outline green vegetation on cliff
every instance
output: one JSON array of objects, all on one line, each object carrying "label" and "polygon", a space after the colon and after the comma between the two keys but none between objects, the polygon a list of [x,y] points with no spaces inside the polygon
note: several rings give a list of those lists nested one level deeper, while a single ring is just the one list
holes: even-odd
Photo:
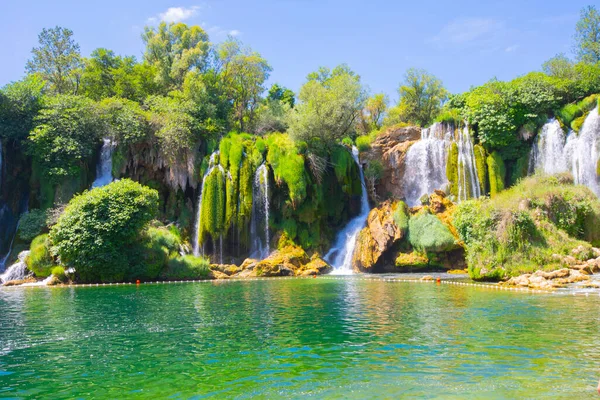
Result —
[{"label": "green vegetation on cliff", "polygon": [[555,269],[561,267],[560,258],[571,254],[572,250],[579,246],[589,250],[591,247],[590,243],[598,244],[600,240],[600,202],[590,190],[583,186],[574,186],[566,176],[537,177],[525,178],[516,186],[496,195],[493,199],[473,200],[459,204],[453,222],[466,247],[469,272],[474,279],[500,279],[539,269]]}]

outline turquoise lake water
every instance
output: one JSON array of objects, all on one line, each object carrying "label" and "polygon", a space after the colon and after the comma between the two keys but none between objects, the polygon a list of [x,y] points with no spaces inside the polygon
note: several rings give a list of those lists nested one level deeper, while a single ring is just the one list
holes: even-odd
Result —
[{"label": "turquoise lake water", "polygon": [[474,287],[376,281],[357,278],[334,279],[322,278],[98,287],[30,288],[0,288],[0,398],[211,398],[397,398],[401,396],[427,398],[556,398],[575,399],[598,398],[595,389],[600,374],[600,297],[506,292]]}]

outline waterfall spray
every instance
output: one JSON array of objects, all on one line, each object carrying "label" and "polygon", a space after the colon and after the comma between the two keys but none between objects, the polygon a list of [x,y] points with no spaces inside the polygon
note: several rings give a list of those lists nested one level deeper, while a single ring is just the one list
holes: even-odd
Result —
[{"label": "waterfall spray", "polygon": [[458,202],[473,198],[479,198],[481,195],[481,191],[480,184],[476,169],[473,143],[470,135],[468,126],[466,126],[462,129],[458,129],[458,138],[457,142],[458,152]]}]

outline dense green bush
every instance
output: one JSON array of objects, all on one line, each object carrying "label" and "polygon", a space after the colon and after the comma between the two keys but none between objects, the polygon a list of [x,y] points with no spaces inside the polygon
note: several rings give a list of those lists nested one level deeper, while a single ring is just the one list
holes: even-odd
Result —
[{"label": "dense green bush", "polygon": [[45,278],[51,274],[51,270],[55,265],[50,253],[50,245],[47,233],[34,238],[30,246],[30,253],[26,261],[28,268],[34,272],[37,277]]},{"label": "dense green bush", "polygon": [[67,177],[76,177],[80,174],[80,170],[93,155],[104,132],[104,126],[97,104],[85,97],[68,95],[60,95],[47,99],[35,120],[36,126],[29,135],[29,153],[43,169],[43,174],[51,178],[54,182],[58,183]]},{"label": "dense green bush", "polygon": [[395,207],[393,216],[394,222],[398,228],[402,233],[402,237],[408,232],[409,226],[409,213],[408,206],[403,201],[399,201],[393,205]]},{"label": "dense green bush", "polygon": [[180,256],[169,259],[167,270],[166,268],[161,275],[161,279],[170,280],[184,280],[203,279],[209,277],[210,271],[210,262],[204,258],[188,255],[184,256]]},{"label": "dense green bush", "polygon": [[81,282],[109,282],[122,281],[127,275],[130,262],[126,256],[129,249],[137,246],[143,229],[156,216],[158,209],[158,192],[127,179],[123,179],[100,188],[93,189],[75,197],[71,200],[56,224],[51,228],[50,237],[54,252],[59,256],[64,267],[74,267]]},{"label": "dense green bush", "polygon": [[60,266],[55,266],[57,267],[52,268],[51,273],[53,276],[57,278],[59,282],[65,283],[69,280],[67,276],[64,268]]},{"label": "dense green bush", "polygon": [[454,216],[453,223],[466,246],[467,262],[472,279],[496,280],[539,269],[553,269],[562,267],[554,255],[569,255],[573,249],[579,246],[590,249],[589,242],[596,243],[600,240],[600,203],[593,193],[583,186],[577,186],[567,183],[560,177],[532,177],[521,180],[515,187],[498,194],[494,199],[476,200],[460,203]]},{"label": "dense green bush", "polygon": [[410,218],[409,223],[409,242],[414,248],[423,253],[433,253],[449,251],[456,248],[456,242],[454,237],[447,227],[434,215],[427,212],[423,212]]},{"label": "dense green bush", "polygon": [[19,225],[18,234],[20,239],[26,242],[33,240],[37,236],[41,234],[47,226],[47,212],[37,209],[33,209],[23,214],[22,214],[19,220]]},{"label": "dense green bush", "polygon": [[307,179],[304,162],[304,157],[302,156],[294,143],[287,135],[281,134],[271,134],[267,139],[268,150],[267,159],[274,172],[275,179],[278,184],[285,183],[289,191],[289,199],[294,206],[298,205],[306,198],[307,184]]},{"label": "dense green bush", "polygon": [[487,157],[487,167],[489,174],[489,179],[490,193],[491,197],[495,196],[502,191],[505,187],[505,178],[506,172],[504,162],[500,156],[498,152],[494,152]]}]

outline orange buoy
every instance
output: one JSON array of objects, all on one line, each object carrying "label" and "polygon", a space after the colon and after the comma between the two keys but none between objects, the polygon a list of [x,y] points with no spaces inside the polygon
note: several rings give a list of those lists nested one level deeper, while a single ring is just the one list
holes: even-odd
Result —
[{"label": "orange buoy", "polygon": [[140,280],[138,280],[140,279],[136,280],[136,284],[139,285],[140,284]]},{"label": "orange buoy", "polygon": [[436,280],[436,283],[439,284],[441,283],[441,278],[438,277]]},{"label": "orange buoy", "polygon": [[313,275],[313,278],[316,278],[316,275]]}]

